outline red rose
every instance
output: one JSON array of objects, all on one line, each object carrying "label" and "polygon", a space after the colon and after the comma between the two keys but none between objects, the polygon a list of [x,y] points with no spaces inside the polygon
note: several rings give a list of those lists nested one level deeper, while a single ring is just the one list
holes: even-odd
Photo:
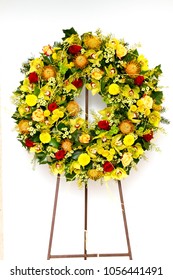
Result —
[{"label": "red rose", "polygon": [[28,147],[33,147],[35,145],[33,141],[28,138],[25,140],[25,145]]},{"label": "red rose", "polygon": [[71,45],[68,49],[69,53],[73,54],[77,54],[81,49],[82,47],[79,45],[73,44],[75,45]]},{"label": "red rose", "polygon": [[104,173],[105,172],[110,172],[114,170],[114,167],[112,163],[107,161],[103,164]]},{"label": "red rose", "polygon": [[50,103],[48,106],[48,110],[52,112],[54,110],[58,108],[58,105],[54,102]]},{"label": "red rose", "polygon": [[153,131],[150,132],[150,133],[143,135],[143,139],[147,142],[150,142],[151,139],[153,139]]},{"label": "red rose", "polygon": [[105,130],[109,130],[110,129],[109,122],[106,120],[102,120],[98,122],[98,127],[101,129]]},{"label": "red rose", "polygon": [[35,72],[31,72],[28,77],[30,83],[37,83],[38,81],[38,74]]},{"label": "red rose", "polygon": [[134,79],[134,84],[138,86],[141,86],[144,81],[144,77],[140,75],[138,76]]},{"label": "red rose", "polygon": [[78,78],[80,79],[76,79],[71,83],[77,88],[78,88],[82,87],[83,83],[82,79]]},{"label": "red rose", "polygon": [[59,151],[55,153],[55,156],[57,160],[59,160],[63,159],[65,155],[65,151],[63,150],[59,150]]}]

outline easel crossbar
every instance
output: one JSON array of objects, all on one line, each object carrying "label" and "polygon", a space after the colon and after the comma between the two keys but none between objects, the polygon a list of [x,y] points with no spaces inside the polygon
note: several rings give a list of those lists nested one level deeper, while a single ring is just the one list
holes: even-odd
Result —
[{"label": "easel crossbar", "polygon": [[103,253],[98,253],[100,254],[94,253],[90,253],[92,254],[77,254],[61,255],[50,255],[50,258],[81,258],[96,257],[130,257],[129,254],[130,253],[107,253],[109,254]]}]

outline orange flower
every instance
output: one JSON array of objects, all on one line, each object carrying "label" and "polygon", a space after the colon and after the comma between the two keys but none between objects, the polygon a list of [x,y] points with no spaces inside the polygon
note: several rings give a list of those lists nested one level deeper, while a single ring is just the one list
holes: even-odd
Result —
[{"label": "orange flower", "polygon": [[47,81],[48,79],[52,77],[56,77],[56,71],[54,67],[50,65],[46,66],[45,66],[42,71],[42,75],[41,73],[43,79]]}]

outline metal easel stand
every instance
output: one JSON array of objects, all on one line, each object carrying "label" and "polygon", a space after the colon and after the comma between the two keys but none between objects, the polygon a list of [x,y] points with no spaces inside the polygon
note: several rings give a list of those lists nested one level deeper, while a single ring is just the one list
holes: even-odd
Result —
[{"label": "metal easel stand", "polygon": [[58,196],[60,184],[60,175],[58,175],[57,178],[56,186],[54,203],[52,219],[50,235],[48,251],[47,260],[49,260],[52,258],[84,258],[85,261],[89,257],[129,257],[130,260],[132,260],[132,255],[129,236],[127,222],[124,203],[122,188],[121,181],[118,181],[118,186],[121,205],[123,219],[126,238],[127,245],[127,249],[128,249],[126,253],[93,253],[91,254],[87,253],[87,232],[88,212],[88,188],[87,184],[85,184],[84,195],[84,201],[85,205],[84,210],[84,253],[82,254],[77,254],[57,255],[52,255],[51,253],[54,230],[54,229],[56,214],[57,204],[58,200]]},{"label": "metal easel stand", "polygon": [[[99,254],[88,254],[87,251],[87,232],[88,212],[88,188],[87,184],[85,184],[84,197],[85,204],[84,211],[84,253],[82,254],[77,254],[71,255],[73,254],[65,255],[52,255],[51,252],[52,244],[54,229],[56,213],[58,197],[60,182],[60,175],[58,175],[57,178],[55,195],[54,204],[53,210],[51,227],[49,243],[47,259],[56,258],[84,258],[85,261],[89,257],[129,257],[130,260],[132,260],[132,256],[130,242],[128,230],[127,222],[124,203],[122,188],[121,181],[118,181],[118,186],[121,205],[125,232],[128,251],[127,253],[117,253]],[[86,88],[85,91],[85,120],[88,124],[88,117],[89,97],[88,91]]]}]

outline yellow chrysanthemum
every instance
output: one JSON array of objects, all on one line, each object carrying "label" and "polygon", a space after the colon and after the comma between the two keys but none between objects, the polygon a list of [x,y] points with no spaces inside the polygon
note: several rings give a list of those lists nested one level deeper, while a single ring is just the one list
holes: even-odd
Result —
[{"label": "yellow chrysanthemum", "polygon": [[119,85],[115,84],[111,84],[109,87],[109,90],[108,90],[111,95],[116,95],[120,93],[120,89]]},{"label": "yellow chrysanthemum", "polygon": [[26,97],[26,104],[29,106],[35,106],[37,102],[37,96],[33,94],[28,94]]},{"label": "yellow chrysanthemum", "polygon": [[135,140],[134,136],[131,134],[127,135],[126,135],[123,140],[123,143],[127,146],[132,146],[134,144]]},{"label": "yellow chrysanthemum", "polygon": [[89,164],[90,160],[90,156],[86,153],[83,153],[79,155],[78,160],[79,164],[84,167],[85,166]]},{"label": "yellow chrysanthemum", "polygon": [[39,137],[40,141],[43,143],[49,143],[51,140],[51,135],[47,132],[42,132]]},{"label": "yellow chrysanthemum", "polygon": [[58,109],[57,109],[53,110],[53,112],[52,117],[51,117],[53,121],[58,121],[58,119],[63,117],[64,116],[64,112]]}]

